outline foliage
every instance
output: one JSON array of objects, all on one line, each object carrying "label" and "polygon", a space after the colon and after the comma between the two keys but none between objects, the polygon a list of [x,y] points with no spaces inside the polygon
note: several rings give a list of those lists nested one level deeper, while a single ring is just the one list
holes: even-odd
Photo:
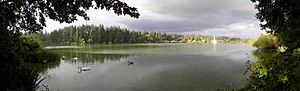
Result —
[{"label": "foliage", "polygon": [[[50,53],[42,49],[40,45],[41,43],[36,34],[28,34],[15,38],[15,40],[19,40],[15,42],[15,46],[10,46],[16,51],[10,52],[16,54],[12,55],[0,55],[5,59],[1,59],[1,63],[0,65],[1,69],[0,74],[0,82],[1,88],[3,91],[8,90],[16,91],[17,90],[24,91],[29,91],[38,89],[38,85],[41,80],[42,82],[42,78],[40,78],[39,69],[33,68],[33,66],[30,66],[30,63],[41,63],[44,59],[49,59],[49,61],[58,61],[59,56],[57,55],[59,54]],[[7,58],[2,56],[8,56]]]},{"label": "foliage", "polygon": [[50,61],[58,61],[60,57],[58,54],[47,52],[49,51],[43,50],[41,46],[42,42],[39,38],[37,34],[33,33],[34,34],[25,34],[21,36],[20,37],[20,43],[19,43],[21,47],[20,48],[19,55],[22,59],[24,63],[29,63],[27,62],[34,63],[41,63],[45,60]]},{"label": "foliage", "polygon": [[[296,91],[300,89],[299,85],[300,81],[299,76],[300,78],[300,67],[298,49],[296,49],[300,47],[300,38],[298,35],[300,31],[300,19],[299,15],[300,7],[300,0],[250,0],[255,4],[255,8],[258,10],[257,17],[262,23],[261,25],[262,29],[264,29],[268,32],[274,34],[275,39],[277,37],[278,41],[274,41],[272,37],[269,38],[267,37],[259,40],[265,39],[265,41],[257,42],[256,40],[256,45],[262,48],[253,52],[254,56],[256,56],[257,60],[255,63],[248,62],[249,69],[252,74],[249,77],[249,82],[246,88],[242,89],[245,90],[274,91],[272,90],[281,91]],[[260,49],[270,48],[270,44],[280,45],[274,53],[270,53],[266,55]],[[275,42],[273,43],[269,41]]]},{"label": "foliage", "polygon": [[[18,65],[19,66],[8,64],[6,64],[8,65],[4,67],[6,68],[1,69],[1,82],[7,82],[5,83],[1,83],[1,89],[4,91],[32,91],[37,90],[39,86],[38,85],[43,79],[44,78],[40,78],[39,71],[38,71],[30,66],[26,64]],[[5,79],[2,79],[2,77],[5,77]],[[3,74],[4,73],[6,74]]]},{"label": "foliage", "polygon": [[38,53],[42,50],[40,45],[41,43],[42,42],[35,37],[37,36],[31,35],[24,35],[20,37],[20,47],[18,52],[19,56],[21,56],[22,59],[23,57],[23,62],[28,61],[32,61],[30,62],[36,61],[40,61],[39,59],[39,55],[35,55],[38,54],[40,54]]},{"label": "foliage", "polygon": [[277,43],[278,45],[277,38],[272,34],[261,34],[259,37],[252,42],[252,46],[256,47],[260,49],[273,49],[277,48]]},{"label": "foliage", "polygon": [[[105,29],[103,25],[94,26],[96,25],[82,25],[80,26],[71,26],[67,27],[57,30],[55,30],[50,33],[39,33],[42,38],[43,41],[45,41],[46,45],[74,45],[95,44],[100,44],[105,43],[103,44],[109,43],[107,44],[116,43],[176,43],[180,42],[199,43],[208,43],[214,38],[210,36],[193,35],[189,35],[171,34],[156,32],[147,31],[145,32],[135,31],[118,27],[114,26],[106,28]],[[219,42],[228,43],[239,43],[243,41],[239,38],[221,37],[216,38]]]},{"label": "foliage", "polygon": [[251,41],[250,38],[246,38],[242,41],[246,43],[251,43],[252,39]]},{"label": "foliage", "polygon": [[298,0],[250,0],[255,4],[255,8],[258,10],[257,17],[261,22],[266,22],[260,26],[264,29],[268,28],[273,32],[278,33],[284,31],[288,31],[285,29],[296,29],[300,28],[299,23],[300,25],[300,17],[298,17],[300,13],[299,10],[300,10],[300,6],[299,5],[300,1]]},{"label": "foliage", "polygon": [[297,61],[300,57],[298,56],[292,55],[295,53],[287,53],[289,52],[280,53],[276,52],[276,50],[257,50],[252,53],[257,59],[258,60],[255,62],[248,62],[249,71],[252,73],[249,77],[249,81],[247,87],[241,90],[266,91],[274,91],[272,90],[281,91],[294,91],[299,90],[300,81],[299,76],[300,78],[300,72],[299,67],[300,69],[299,61]]},{"label": "foliage", "polygon": [[300,39],[299,35],[300,33],[300,29],[287,29],[287,31],[283,31],[283,32],[277,34],[277,35],[279,39],[281,44],[284,44],[288,49],[286,50],[292,52],[294,48],[295,49],[300,48]]},{"label": "foliage", "polygon": [[261,23],[262,21],[261,28],[273,33],[291,50],[295,49],[300,47],[300,38],[298,35],[300,31],[300,25],[299,27],[300,21],[300,16],[299,18],[300,12],[300,1],[298,0],[250,0],[255,4],[255,8],[259,11],[256,15],[257,19],[259,19]]},{"label": "foliage", "polygon": [[32,0],[24,0],[20,1],[8,0],[2,0],[0,3],[1,9],[0,20],[2,20],[1,25],[4,27],[0,29],[6,29],[3,31],[7,31],[18,32],[22,30],[32,32],[38,31],[42,29],[46,24],[44,23],[46,22],[45,18],[48,17],[51,19],[64,23],[62,22],[70,23],[76,20],[77,20],[78,15],[80,17],[84,17],[85,20],[89,20],[89,18],[85,12],[91,8],[100,9],[113,10],[115,14],[122,15],[128,15],[132,17],[137,18],[139,17],[139,12],[138,14],[137,8],[128,6],[127,4],[118,0],[38,0],[40,1]]}]

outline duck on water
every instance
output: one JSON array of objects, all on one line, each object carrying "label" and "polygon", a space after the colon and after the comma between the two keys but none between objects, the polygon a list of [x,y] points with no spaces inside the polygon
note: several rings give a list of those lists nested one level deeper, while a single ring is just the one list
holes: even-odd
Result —
[{"label": "duck on water", "polygon": [[134,64],[134,61],[128,61],[128,65],[130,65]]},{"label": "duck on water", "polygon": [[92,70],[90,68],[86,67],[78,66],[80,67],[78,67],[80,71],[85,71]]}]

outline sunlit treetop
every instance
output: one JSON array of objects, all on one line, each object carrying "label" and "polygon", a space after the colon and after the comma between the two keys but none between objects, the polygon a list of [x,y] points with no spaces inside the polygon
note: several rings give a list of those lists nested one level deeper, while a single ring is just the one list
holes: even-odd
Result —
[{"label": "sunlit treetop", "polygon": [[8,31],[17,33],[21,31],[33,32],[41,30],[46,24],[45,18],[48,17],[51,19],[58,21],[61,23],[71,23],[77,20],[78,17],[82,17],[86,20],[89,20],[89,18],[87,14],[86,15],[86,11],[92,8],[97,9],[101,9],[110,10],[114,12],[115,14],[120,15],[128,15],[131,17],[135,18],[139,18],[140,13],[139,15],[137,8],[129,6],[125,3],[118,0],[0,0],[0,11],[1,29],[0,31]]}]

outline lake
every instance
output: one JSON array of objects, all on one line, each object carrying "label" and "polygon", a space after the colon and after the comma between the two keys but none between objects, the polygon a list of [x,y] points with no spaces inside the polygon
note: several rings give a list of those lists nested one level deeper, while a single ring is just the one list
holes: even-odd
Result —
[{"label": "lake", "polygon": [[[124,44],[102,45],[95,45],[80,47],[48,47],[51,52],[59,53],[61,55],[65,56],[66,58],[61,60],[56,66],[50,68],[44,72],[46,79],[41,83],[51,90],[58,91],[195,91],[210,90],[214,91],[218,88],[242,88],[246,83],[247,75],[243,75],[247,68],[245,62],[253,59],[250,54],[253,49],[249,48],[249,44],[219,44],[215,45],[209,44],[200,44],[161,43],[157,44]],[[80,66],[87,67],[92,70],[87,71],[81,71],[77,68]],[[129,64],[128,61],[133,62],[133,64]],[[79,59],[74,59],[76,57]]]}]

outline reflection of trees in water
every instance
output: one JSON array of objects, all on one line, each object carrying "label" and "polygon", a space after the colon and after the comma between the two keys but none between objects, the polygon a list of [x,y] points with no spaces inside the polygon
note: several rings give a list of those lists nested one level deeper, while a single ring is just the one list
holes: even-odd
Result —
[{"label": "reflection of trees in water", "polygon": [[[131,56],[132,55],[126,54],[101,54],[85,53],[78,53],[70,52],[66,52],[62,54],[66,57],[65,61],[68,62],[70,62],[76,64],[78,62],[86,64],[91,64],[99,62],[102,63],[105,61],[120,61],[120,59],[125,58],[127,58]],[[75,57],[79,58],[77,59],[79,60],[72,59]]]},{"label": "reflection of trees in water", "polygon": [[[84,64],[86,63],[91,64],[99,62],[102,63],[105,61],[120,61],[120,59],[125,58],[131,57],[130,56],[129,54],[93,54],[81,53],[77,55],[79,56],[78,57],[81,63],[82,62]],[[71,62],[75,62],[77,61],[73,61]]]},{"label": "reflection of trees in water", "polygon": [[[143,49],[148,48],[156,48],[167,47],[171,45],[164,45],[160,44],[162,45],[156,44],[115,44],[113,45],[93,45],[89,47],[92,49],[104,49],[108,50],[106,49],[113,50],[123,50],[130,49],[128,50],[132,49],[143,48]],[[84,49],[82,50],[88,50],[86,49],[88,48]]]},{"label": "reflection of trees in water", "polygon": [[48,62],[45,64],[38,64],[40,63],[33,64],[29,64],[40,72],[43,73],[47,72],[48,69],[51,69],[59,67],[60,63],[60,61],[51,61],[53,62]]},{"label": "reflection of trees in water", "polygon": [[287,53],[279,53],[274,50],[256,50],[252,52],[253,56],[257,58],[256,62],[249,62],[247,63],[251,74],[248,78],[248,85],[243,89],[241,90],[252,90],[257,91],[255,90],[270,91],[276,91],[289,90],[293,91],[298,90],[300,89],[300,73],[299,56],[296,56],[291,53],[285,52]]}]

